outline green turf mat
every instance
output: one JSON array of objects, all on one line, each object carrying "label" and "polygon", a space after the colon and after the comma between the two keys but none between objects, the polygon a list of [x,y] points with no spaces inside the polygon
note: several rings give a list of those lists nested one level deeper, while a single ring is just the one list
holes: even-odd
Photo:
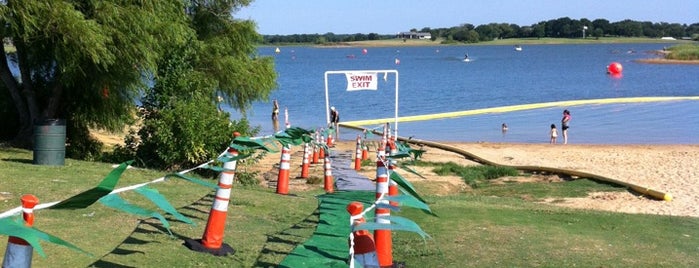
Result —
[{"label": "green turf mat", "polygon": [[318,196],[319,202],[319,223],[313,235],[305,243],[298,246],[280,263],[279,267],[347,267],[347,262],[349,254],[349,250],[348,239],[350,230],[349,221],[350,216],[346,209],[347,204],[354,201],[358,201],[364,203],[365,208],[374,202],[375,198],[375,191],[339,191],[332,194],[326,194]]}]

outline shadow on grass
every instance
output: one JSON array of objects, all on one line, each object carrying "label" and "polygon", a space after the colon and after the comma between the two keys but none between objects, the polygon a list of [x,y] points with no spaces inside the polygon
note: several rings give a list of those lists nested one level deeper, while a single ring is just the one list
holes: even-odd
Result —
[{"label": "shadow on grass", "polygon": [[[282,231],[274,234],[268,235],[266,241],[253,267],[276,267],[279,261],[275,261],[275,256],[283,255],[284,256],[289,255],[294,249],[298,245],[306,241],[307,238],[312,234],[319,222],[318,221],[320,215],[319,210],[315,210],[312,214],[309,215],[301,221]],[[299,232],[303,232],[306,231],[307,235],[298,234]]]},{"label": "shadow on grass", "polygon": [[[142,251],[129,249],[129,247],[141,245],[145,245],[151,243],[160,243],[157,241],[151,241],[138,238],[137,236],[157,234],[164,234],[169,235],[172,231],[172,237],[183,241],[190,238],[179,234],[171,229],[169,233],[159,220],[152,218],[140,220],[133,231],[119,244],[111,251],[104,255],[98,260],[87,267],[133,267],[103,260],[110,255],[119,255],[146,254]],[[209,212],[196,207],[209,206],[213,203],[214,194],[207,194],[198,200],[177,210],[187,209],[197,215],[190,214],[185,216],[189,218],[205,219]],[[166,214],[166,220],[170,222],[182,222]]]},{"label": "shadow on grass", "polygon": [[104,268],[135,268],[134,266],[130,266],[122,265],[111,262],[99,260],[90,265],[89,267]]},{"label": "shadow on grass", "polygon": [[29,159],[13,158],[7,158],[5,159],[1,159],[4,161],[20,163],[25,164],[33,164],[33,160]]}]

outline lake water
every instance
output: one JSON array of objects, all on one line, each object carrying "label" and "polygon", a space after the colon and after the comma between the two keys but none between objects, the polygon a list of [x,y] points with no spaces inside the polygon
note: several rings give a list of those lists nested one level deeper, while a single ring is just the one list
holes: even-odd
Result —
[{"label": "lake water", "polygon": [[[636,59],[656,57],[648,52],[661,49],[669,44],[594,44],[590,45],[527,45],[520,51],[515,51],[512,46],[472,46],[367,48],[366,54],[359,48],[280,47],[281,52],[276,54],[273,47],[259,47],[259,54],[274,57],[278,76],[278,89],[272,93],[271,99],[278,99],[281,107],[280,124],[284,127],[284,108],[288,109],[290,125],[311,129],[326,126],[324,72],[340,70],[396,70],[399,74],[399,116],[421,115],[525,104],[592,99],[661,96],[699,96],[699,65],[664,65],[636,63]],[[556,124],[559,128],[563,109],[571,110],[572,118],[568,143],[603,144],[699,144],[699,100],[663,102],[581,105],[479,115],[424,121],[398,123],[399,136],[439,141],[547,143],[550,124]],[[386,81],[380,79],[378,91],[346,91],[345,75],[331,75],[328,82],[330,104],[339,109],[342,121],[362,120],[394,117],[395,77],[389,74]],[[272,133],[271,102],[255,102],[247,115],[252,124],[261,126],[263,135]],[[610,62],[620,62],[623,67],[622,77],[612,77],[605,72]],[[341,139],[355,139],[357,132],[341,128]],[[503,122],[510,127],[504,136],[499,128]],[[469,54],[470,62],[463,62],[464,53]],[[234,112],[231,117],[236,120],[241,115]]]}]

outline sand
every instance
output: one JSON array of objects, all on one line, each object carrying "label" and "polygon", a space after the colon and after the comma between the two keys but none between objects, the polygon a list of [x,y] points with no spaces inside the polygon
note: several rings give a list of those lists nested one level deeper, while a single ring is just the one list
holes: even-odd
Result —
[{"label": "sand", "polygon": [[[699,145],[583,145],[569,144],[565,145],[504,143],[444,143],[454,146],[494,162],[509,165],[528,165],[561,168],[586,172],[645,187],[673,195],[673,201],[662,201],[640,195],[632,191],[605,193],[593,193],[584,198],[568,198],[562,202],[558,200],[549,204],[570,207],[628,213],[699,217]],[[280,154],[276,153],[268,155],[253,168],[260,171],[264,186],[275,188]],[[298,146],[292,149],[290,193],[323,186],[305,184],[303,179],[293,179],[299,174],[302,155],[302,147]],[[447,162],[451,161],[466,165],[478,165],[477,163],[467,160],[457,154],[433,148],[423,147],[427,152],[422,156],[425,161]],[[446,181],[454,187],[445,187],[443,194],[455,194],[469,189],[459,178],[447,176],[439,176],[426,170],[420,170],[421,174],[431,181],[442,183]],[[333,150],[355,152],[356,141],[338,142]],[[323,165],[315,165],[311,169],[311,176],[323,178]],[[373,167],[364,167],[361,172],[371,178],[376,175]],[[541,180],[541,183],[549,183],[550,179]],[[404,176],[411,181],[417,177]]]}]

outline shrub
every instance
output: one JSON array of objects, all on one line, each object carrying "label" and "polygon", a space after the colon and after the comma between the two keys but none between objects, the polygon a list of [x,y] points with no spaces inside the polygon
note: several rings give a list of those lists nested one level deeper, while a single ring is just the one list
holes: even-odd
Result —
[{"label": "shrub", "polygon": [[432,171],[439,175],[453,175],[460,176],[465,182],[467,184],[472,187],[477,188],[479,184],[494,179],[506,176],[515,176],[520,174],[516,169],[508,167],[486,166],[462,166],[452,162],[437,165],[439,166]]}]

